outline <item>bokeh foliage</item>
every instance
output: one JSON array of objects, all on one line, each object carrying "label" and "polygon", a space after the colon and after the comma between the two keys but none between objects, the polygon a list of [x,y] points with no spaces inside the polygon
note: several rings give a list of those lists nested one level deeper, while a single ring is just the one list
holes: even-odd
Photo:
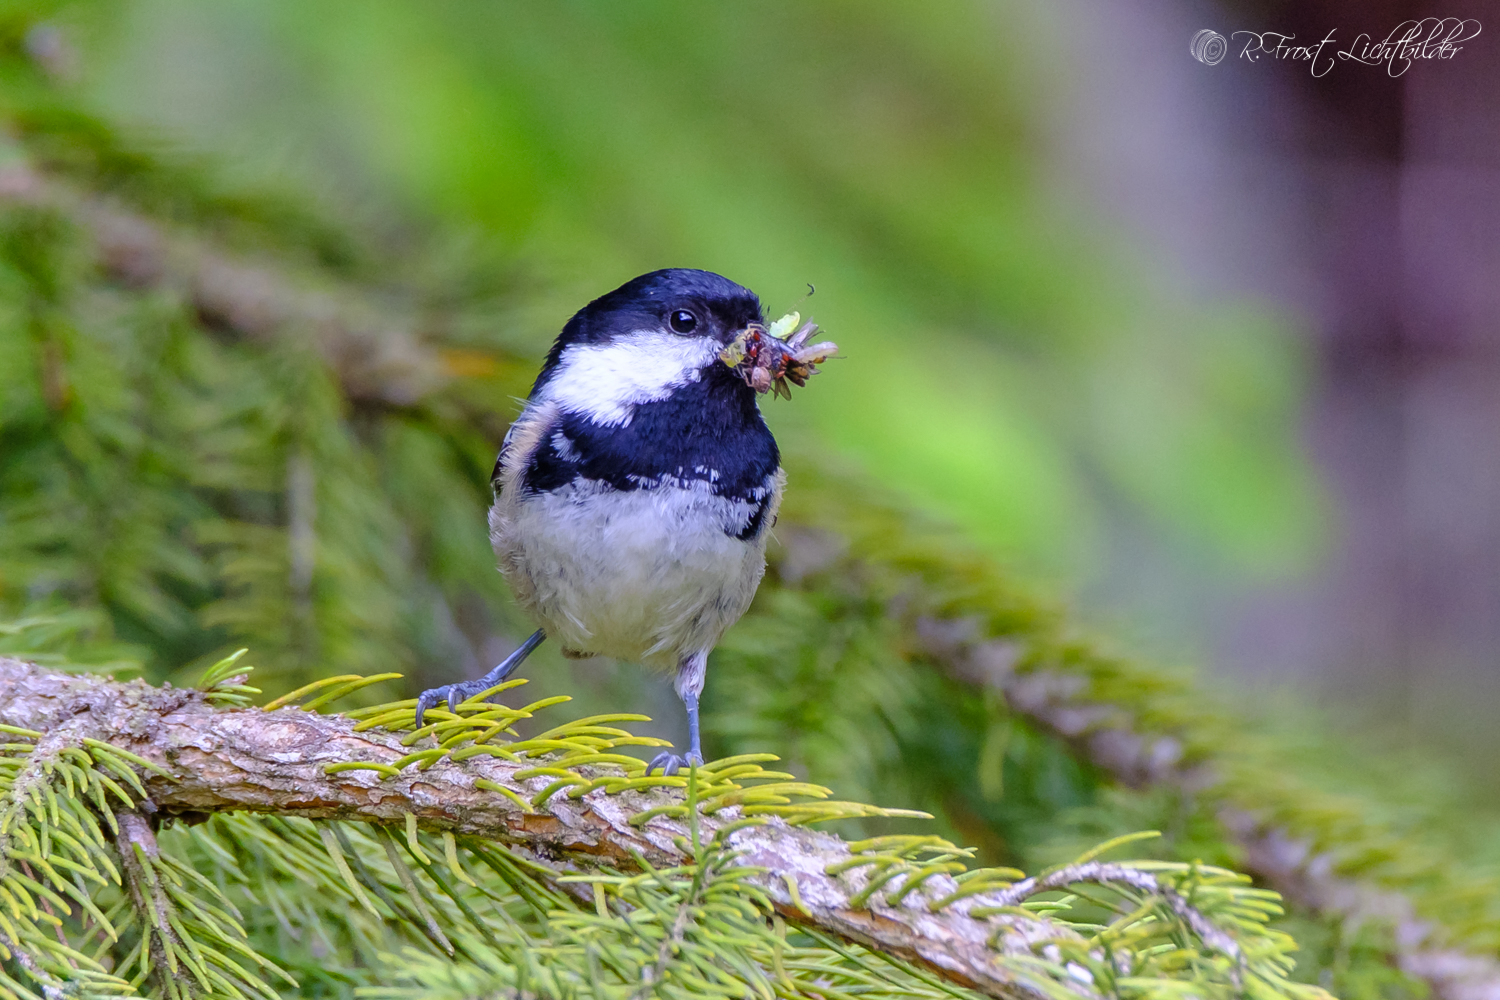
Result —
[{"label": "bokeh foliage", "polygon": [[116,8],[114,18],[79,17],[86,45],[81,85],[115,113],[223,152],[248,177],[295,175],[341,209],[473,235],[453,256],[479,251],[474,273],[495,272],[498,256],[544,281],[510,290],[502,322],[536,351],[577,304],[639,272],[678,263],[718,270],[759,291],[777,315],[817,285],[810,308],[827,330],[848,331],[845,370],[777,421],[804,421],[877,474],[1033,570],[1076,577],[1101,572],[1101,543],[1116,518],[1238,573],[1301,566],[1316,531],[1314,492],[1294,436],[1301,359],[1285,322],[1253,304],[1196,299],[1119,228],[1057,198],[1049,152],[1071,80],[1049,52],[1067,52],[1067,27],[1024,5],[571,3],[219,3],[153,2]]}]

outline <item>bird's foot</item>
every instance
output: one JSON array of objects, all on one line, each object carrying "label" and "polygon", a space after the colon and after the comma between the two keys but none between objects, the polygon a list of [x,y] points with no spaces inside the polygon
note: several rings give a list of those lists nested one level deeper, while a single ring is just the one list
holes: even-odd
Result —
[{"label": "bird's foot", "polygon": [[455,712],[458,705],[494,686],[498,683],[487,676],[479,679],[446,685],[429,689],[419,694],[415,711],[415,727],[419,729],[423,727],[423,717],[426,712],[440,703],[446,701],[450,711]]},{"label": "bird's foot", "polygon": [[539,629],[486,675],[475,680],[451,684],[426,690],[419,695],[415,711],[415,725],[417,729],[422,729],[424,713],[445,699],[455,715],[458,704],[504,682],[545,639],[545,632]]},{"label": "bird's foot", "polygon": [[662,752],[655,757],[648,763],[645,773],[649,777],[654,769],[661,768],[663,776],[674,776],[682,767],[689,767],[702,766],[705,762],[700,754],[691,751],[686,757],[670,752]]}]

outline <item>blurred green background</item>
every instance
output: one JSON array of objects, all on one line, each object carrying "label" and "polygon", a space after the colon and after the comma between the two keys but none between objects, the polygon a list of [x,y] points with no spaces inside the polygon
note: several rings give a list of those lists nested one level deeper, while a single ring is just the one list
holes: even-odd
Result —
[{"label": "blurred green background", "polygon": [[1047,92],[1065,84],[1066,70],[1040,55],[1064,33],[1044,12],[970,4],[859,4],[153,3],[122,5],[85,21],[80,80],[99,106],[172,142],[218,154],[237,175],[258,182],[295,178],[338,209],[394,234],[438,229],[481,281],[510,280],[503,324],[540,353],[573,308],[636,274],[666,265],[718,270],[757,290],[773,313],[802,304],[846,347],[846,361],[793,404],[767,407],[778,429],[813,431],[1031,573],[1068,591],[1099,574],[1111,510],[1147,526],[1158,545],[1182,547],[1225,574],[1278,574],[1304,569],[1319,533],[1317,486],[1294,436],[1305,362],[1291,321],[1269,304],[1182,295],[1121,230],[1095,224],[1048,180]]}]

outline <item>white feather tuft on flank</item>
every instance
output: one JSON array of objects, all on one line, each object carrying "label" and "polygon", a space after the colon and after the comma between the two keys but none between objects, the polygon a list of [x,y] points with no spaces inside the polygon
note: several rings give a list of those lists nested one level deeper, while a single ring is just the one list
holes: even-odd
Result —
[{"label": "white feather tuft on flank", "polygon": [[607,344],[576,344],[564,349],[555,373],[543,388],[539,401],[555,402],[562,409],[585,417],[602,426],[625,426],[631,421],[635,405],[666,399],[674,389],[700,380],[704,368],[716,362],[723,345],[709,338],[680,336],[662,331],[639,330]]}]

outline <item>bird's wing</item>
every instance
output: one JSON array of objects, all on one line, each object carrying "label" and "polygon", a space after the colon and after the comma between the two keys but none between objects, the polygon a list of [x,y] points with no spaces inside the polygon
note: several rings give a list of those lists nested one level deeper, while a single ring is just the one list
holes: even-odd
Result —
[{"label": "bird's wing", "polygon": [[518,485],[535,450],[559,424],[560,410],[554,402],[529,403],[506,433],[492,473],[492,484],[497,496]]}]

